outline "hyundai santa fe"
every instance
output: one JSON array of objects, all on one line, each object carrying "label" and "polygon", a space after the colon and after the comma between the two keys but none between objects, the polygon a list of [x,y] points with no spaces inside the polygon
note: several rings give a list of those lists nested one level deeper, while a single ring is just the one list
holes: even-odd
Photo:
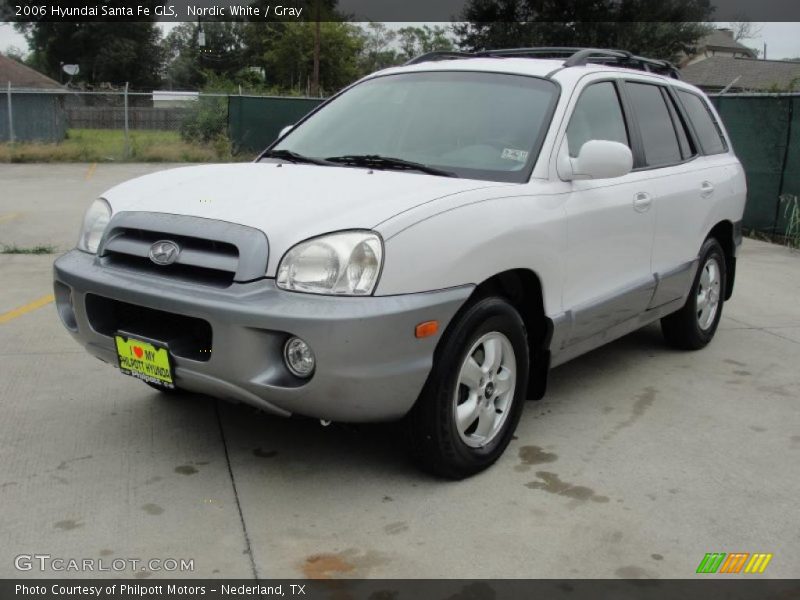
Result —
[{"label": "hyundai santa fe", "polygon": [[167,170],[128,181],[107,191],[87,209],[76,248],[55,261],[56,307],[64,325],[89,353],[161,391],[188,391],[249,404],[277,416],[299,415],[336,422],[404,421],[411,453],[425,469],[449,478],[464,478],[493,464],[508,445],[527,399],[542,398],[550,369],[659,319],[667,344],[689,350],[699,350],[713,339],[725,301],[731,297],[746,194],[745,176],[717,112],[700,90],[680,80],[671,64],[612,50],[544,48],[429,54],[358,80],[290,127],[252,163],[198,166]]}]

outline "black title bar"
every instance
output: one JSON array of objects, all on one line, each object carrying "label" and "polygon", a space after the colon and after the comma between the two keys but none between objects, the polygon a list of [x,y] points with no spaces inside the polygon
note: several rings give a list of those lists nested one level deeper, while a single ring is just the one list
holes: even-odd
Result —
[{"label": "black title bar", "polygon": [[121,580],[0,580],[0,595],[1,599],[80,600],[91,598],[99,600],[176,600],[197,599],[218,600],[234,598],[240,600],[265,600],[273,598],[312,600],[334,598],[353,600],[662,600],[774,600],[800,597],[800,580],[755,579],[748,576],[729,578],[708,575],[692,580],[459,580],[209,580],[157,580],[143,579]]},{"label": "black title bar", "polygon": [[[391,22],[446,22],[463,20],[467,10],[476,0],[168,0],[0,0],[0,21],[22,22],[35,21],[59,22],[170,21],[292,21],[339,20]],[[800,1],[790,0],[673,0],[626,3],[615,0],[604,0],[606,6],[596,0],[562,0],[556,3],[543,3],[532,0],[498,0],[499,10],[493,11],[495,21],[521,21],[534,20],[542,22],[658,21],[662,22],[694,20],[725,22],[741,21],[762,22],[800,22]],[[686,19],[687,14],[699,16],[695,19]],[[489,4],[488,0],[480,0],[481,5]]]}]

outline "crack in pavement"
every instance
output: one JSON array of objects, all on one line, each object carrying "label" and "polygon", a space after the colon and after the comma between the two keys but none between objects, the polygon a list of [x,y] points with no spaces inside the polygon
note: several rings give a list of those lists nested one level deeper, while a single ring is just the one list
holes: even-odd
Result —
[{"label": "crack in pavement", "polygon": [[[726,315],[726,319],[739,323],[746,326],[742,328],[735,328],[739,330],[743,329],[760,331],[778,338],[792,343],[798,345],[800,345],[798,341],[779,334],[774,331],[771,331],[770,328],[754,326],[750,324],[735,318]],[[785,328],[795,328],[795,326],[790,326]],[[779,329],[783,329],[784,327],[782,327]]]},{"label": "crack in pavement", "polygon": [[[258,570],[254,559],[252,547],[249,535],[243,513],[230,459],[227,441],[225,435],[219,408],[221,400],[214,400],[215,406],[215,413],[217,418],[221,440],[223,445],[225,459],[240,520],[246,545],[246,552],[249,558],[254,580],[259,581]],[[261,593],[258,597],[261,598]]]}]

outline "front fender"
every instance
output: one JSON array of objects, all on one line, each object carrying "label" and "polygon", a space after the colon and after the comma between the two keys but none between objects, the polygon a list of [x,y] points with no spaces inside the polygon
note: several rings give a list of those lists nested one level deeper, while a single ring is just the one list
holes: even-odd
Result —
[{"label": "front fender", "polygon": [[530,269],[537,273],[543,285],[545,313],[552,314],[561,311],[562,263],[566,247],[566,221],[564,217],[564,195],[515,195],[480,200],[432,214],[401,230],[385,234],[385,256],[383,272],[376,291],[376,295],[389,295],[447,288],[468,284],[476,285],[501,272],[518,268]]}]

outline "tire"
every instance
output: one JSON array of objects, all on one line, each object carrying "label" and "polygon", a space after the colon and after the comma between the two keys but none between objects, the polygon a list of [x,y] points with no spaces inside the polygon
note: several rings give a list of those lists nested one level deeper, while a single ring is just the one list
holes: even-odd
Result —
[{"label": "tire", "polygon": [[425,386],[406,422],[411,454],[421,468],[436,475],[452,479],[461,479],[482,471],[493,464],[505,450],[516,428],[523,408],[529,368],[528,343],[524,324],[518,312],[502,297],[487,297],[476,301],[462,310],[448,329],[435,354],[433,367]]},{"label": "tire", "polygon": [[661,324],[663,336],[669,345],[679,349],[696,350],[703,348],[713,339],[721,317],[726,290],[726,262],[723,250],[716,238],[708,238],[701,249],[698,270],[685,305],[678,311],[662,319]]}]

